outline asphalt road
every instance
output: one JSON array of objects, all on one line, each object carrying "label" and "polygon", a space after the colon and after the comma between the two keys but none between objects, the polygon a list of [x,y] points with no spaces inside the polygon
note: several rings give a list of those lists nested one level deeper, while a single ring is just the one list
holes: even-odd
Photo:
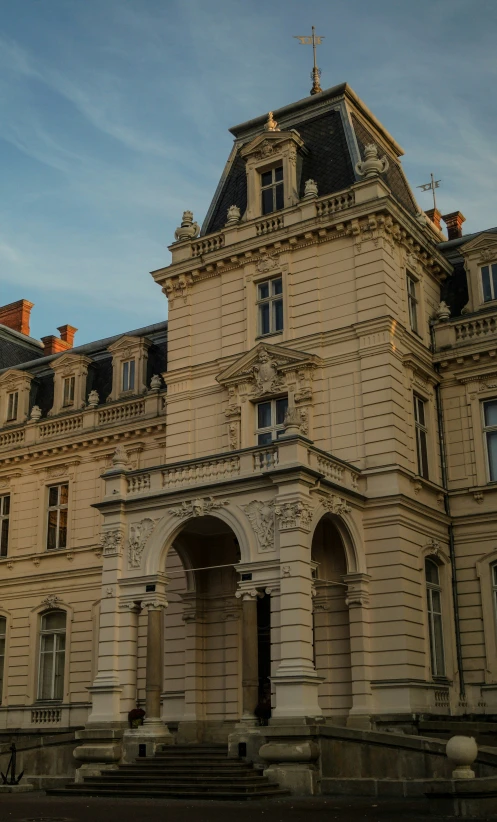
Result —
[{"label": "asphalt road", "polygon": [[[148,800],[74,797],[48,797],[43,793],[37,793],[15,795],[1,794],[0,799],[0,822],[143,822],[229,822],[325,822],[420,822],[441,822],[441,817],[429,815],[426,805],[409,800],[339,797],[288,798],[251,801],[225,802],[206,800],[170,800],[152,799]],[[455,817],[444,817],[445,822],[455,822]]]}]

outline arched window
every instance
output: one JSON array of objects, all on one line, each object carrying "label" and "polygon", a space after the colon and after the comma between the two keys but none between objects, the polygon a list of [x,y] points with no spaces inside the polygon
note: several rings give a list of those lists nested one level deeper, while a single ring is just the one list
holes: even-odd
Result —
[{"label": "arched window", "polygon": [[6,628],[6,617],[0,617],[0,704],[2,703],[3,693],[4,661],[5,663],[5,650]]},{"label": "arched window", "polygon": [[38,698],[44,700],[62,700],[64,691],[65,642],[66,636],[66,614],[62,611],[53,611],[43,615],[41,621]]},{"label": "arched window", "polygon": [[441,677],[445,676],[445,665],[443,635],[441,591],[438,566],[432,559],[425,559],[425,569],[427,596],[428,624],[430,640],[431,662],[432,677]]}]

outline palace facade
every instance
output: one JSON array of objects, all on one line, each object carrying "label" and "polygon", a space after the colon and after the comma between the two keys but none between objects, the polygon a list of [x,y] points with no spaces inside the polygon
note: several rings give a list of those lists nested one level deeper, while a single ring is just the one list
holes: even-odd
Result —
[{"label": "palace facade", "polygon": [[[247,741],[312,721],[366,729],[416,722],[416,718],[497,715],[496,597],[497,584],[497,228],[463,236],[461,212],[444,215],[449,238],[441,231],[441,213],[420,211],[401,167],[402,149],[348,85],[340,85],[231,129],[235,143],[201,230],[187,210],[171,247],[172,263],[151,275],[168,300],[168,321],[74,348],[71,325],[39,343],[28,336],[26,301],[0,309],[0,630],[1,736],[77,732],[79,770],[89,772],[132,755],[137,746],[177,741]],[[128,729],[128,713],[138,705],[146,710],[143,727]]]}]

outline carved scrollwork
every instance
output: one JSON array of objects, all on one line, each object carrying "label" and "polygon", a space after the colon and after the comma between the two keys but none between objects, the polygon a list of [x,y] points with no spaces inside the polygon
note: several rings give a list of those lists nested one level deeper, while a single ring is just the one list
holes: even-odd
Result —
[{"label": "carved scrollwork", "polygon": [[212,496],[202,498],[197,498],[188,502],[186,501],[182,502],[180,506],[176,508],[170,509],[170,513],[174,516],[179,518],[194,517],[199,517],[204,516],[214,510],[219,509],[229,504],[228,500],[215,500]]},{"label": "carved scrollwork", "polygon": [[56,595],[52,594],[49,594],[42,600],[41,605],[47,608],[53,609],[58,607],[60,602],[60,598]]},{"label": "carved scrollwork", "polygon": [[337,515],[342,515],[350,513],[352,509],[348,503],[345,499],[333,494],[328,497],[322,500],[323,506],[331,513]]},{"label": "carved scrollwork", "polygon": [[158,520],[147,517],[137,523],[133,523],[130,527],[130,531],[128,551],[128,564],[130,569],[135,568],[139,568],[141,564],[142,555],[147,542],[152,533],[155,526]]},{"label": "carved scrollwork", "polygon": [[296,528],[300,528],[304,530],[309,530],[312,517],[312,508],[308,503],[299,501],[289,501],[276,504],[274,510],[279,522],[280,530],[286,530]]},{"label": "carved scrollwork", "polygon": [[247,505],[243,506],[243,510],[245,511],[255,533],[257,537],[261,551],[271,551],[274,547],[274,501],[266,502],[254,500]]}]

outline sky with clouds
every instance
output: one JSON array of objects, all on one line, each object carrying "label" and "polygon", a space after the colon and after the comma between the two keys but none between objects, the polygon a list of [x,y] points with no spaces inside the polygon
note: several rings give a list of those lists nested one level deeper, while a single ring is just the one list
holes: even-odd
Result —
[{"label": "sky with clouds", "polygon": [[[428,181],[431,170],[442,182],[437,201],[443,213],[458,209],[466,215],[465,232],[496,226],[497,129],[495,40],[497,32],[496,0],[313,0],[45,0],[0,0],[0,305],[23,297],[34,302],[31,332],[36,337],[54,333],[65,322],[78,327],[77,344],[164,320],[168,303],[148,273],[171,262],[168,248],[183,210],[190,207],[201,224],[233,142],[228,127],[306,96],[310,87],[311,49],[300,45],[292,36],[309,32],[311,24],[326,38],[318,50],[324,88],[347,81],[405,149],[404,166],[412,187]],[[417,197],[423,208],[431,207],[429,193]]]}]

